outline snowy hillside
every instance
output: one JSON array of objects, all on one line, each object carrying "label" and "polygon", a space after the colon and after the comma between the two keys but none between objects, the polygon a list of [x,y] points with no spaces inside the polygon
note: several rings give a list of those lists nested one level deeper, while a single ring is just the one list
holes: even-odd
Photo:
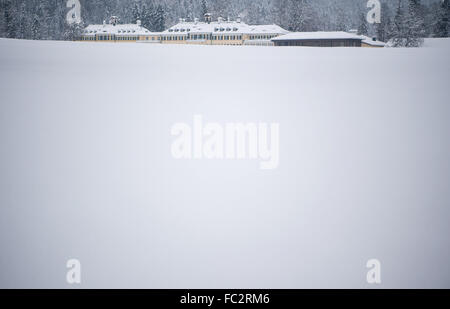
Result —
[{"label": "snowy hillside", "polygon": [[[86,43],[8,40],[0,38],[0,287],[65,287],[65,262],[71,258],[78,258],[83,266],[83,287],[204,288],[370,288],[366,281],[366,262],[373,258],[380,259],[383,269],[383,287],[450,287],[449,275],[450,245],[449,235],[450,207],[450,112],[448,84],[450,69],[450,44],[442,43],[419,49],[229,47],[173,45]],[[191,122],[196,113],[213,122],[276,122],[280,124],[280,164],[277,170],[261,171],[257,162],[246,160],[174,160],[171,155],[171,126],[178,122]]]}]

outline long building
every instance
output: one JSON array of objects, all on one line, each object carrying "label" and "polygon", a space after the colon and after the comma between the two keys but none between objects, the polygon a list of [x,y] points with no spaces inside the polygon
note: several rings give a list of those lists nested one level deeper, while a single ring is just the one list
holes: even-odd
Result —
[{"label": "long building", "polygon": [[196,20],[189,22],[182,20],[177,24],[161,33],[160,37],[161,43],[168,44],[192,44],[215,45],[244,45],[246,41],[259,40],[265,40],[269,41],[273,38],[288,33],[288,31],[276,25],[249,25],[238,19],[234,21],[225,20],[220,18],[214,22],[200,22]]},{"label": "long building", "polygon": [[360,36],[351,33],[343,32],[294,32],[271,39],[276,46],[296,46],[319,47],[361,47],[363,38]]},{"label": "long building", "polygon": [[[179,23],[162,32],[152,32],[144,28],[138,20],[136,24],[119,24],[116,17],[112,17],[108,25],[105,21],[103,25],[89,25],[83,32],[81,36],[81,41],[140,42],[170,44],[190,44],[213,45],[273,45],[271,39],[288,33],[288,31],[276,25],[249,25],[238,19],[234,21],[227,20],[220,18],[216,21],[211,21],[211,15],[205,14],[205,20],[201,22],[197,19],[193,21],[187,21],[181,18]],[[247,44],[252,41],[258,44]],[[266,44],[259,44],[263,42]]]},{"label": "long building", "polygon": [[348,32],[290,32],[276,25],[248,25],[239,19],[232,21],[221,18],[212,22],[210,14],[205,14],[205,20],[201,22],[197,18],[193,21],[180,20],[177,24],[162,32],[152,32],[142,26],[140,20],[135,24],[118,24],[118,17],[112,16],[109,23],[105,22],[101,25],[89,25],[84,31],[81,37],[81,41],[112,42],[139,42],[165,44],[188,44],[211,45],[240,45],[277,46],[335,47],[384,47],[384,43],[365,36],[357,35],[355,29]]},{"label": "long building", "polygon": [[152,38],[159,39],[158,33],[153,33],[148,30],[142,26],[140,20],[135,24],[118,24],[118,18],[113,16],[110,20],[109,24],[105,22],[101,25],[90,25],[84,29],[80,39],[82,41],[92,41],[103,42],[107,41],[112,42],[132,42],[145,41]]}]

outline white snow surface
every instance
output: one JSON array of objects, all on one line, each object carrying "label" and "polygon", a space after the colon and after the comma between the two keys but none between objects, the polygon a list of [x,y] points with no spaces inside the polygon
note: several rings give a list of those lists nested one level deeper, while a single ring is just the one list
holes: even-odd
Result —
[{"label": "white snow surface", "polygon": [[428,47],[444,49],[450,50],[450,38],[425,38],[424,41],[423,47]]},{"label": "white snow surface", "polygon": [[[450,110],[448,86],[450,66],[448,45],[416,49],[396,49],[203,46],[29,41],[0,39],[0,287],[71,288],[66,282],[66,261],[74,258],[82,262],[82,288],[446,288],[450,288],[450,189]],[[261,171],[257,160],[174,160],[171,155],[171,125],[182,121],[191,124],[195,114],[201,114],[205,122],[275,122],[280,124],[280,167],[274,171]],[[381,262],[382,285],[374,286],[366,283],[367,261],[374,258]]]}]

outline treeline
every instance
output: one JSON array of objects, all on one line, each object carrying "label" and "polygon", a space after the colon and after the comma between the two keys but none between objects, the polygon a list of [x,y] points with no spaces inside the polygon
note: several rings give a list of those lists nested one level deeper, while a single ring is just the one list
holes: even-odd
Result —
[{"label": "treeline", "polygon": [[361,15],[358,30],[359,34],[372,35],[383,41],[391,41],[393,46],[398,47],[416,47],[422,44],[423,38],[430,37],[436,37],[440,38],[449,36],[449,23],[450,9],[449,0],[443,0],[427,5],[422,4],[420,0],[395,0],[396,5],[392,10],[387,3],[382,3],[381,18],[381,22],[375,25],[371,33],[370,33],[365,16]]},{"label": "treeline", "polygon": [[67,0],[0,0],[0,37],[28,39],[36,39],[69,40],[76,36],[83,27],[89,24],[99,24],[109,20],[109,16],[118,16],[121,23],[134,23],[139,19],[145,27],[152,31],[161,31],[174,24],[181,18],[189,20],[202,17],[205,12],[210,12],[215,20],[219,17],[234,19],[238,17],[250,24],[277,24],[290,31],[346,31],[357,28],[360,33],[370,36],[375,36],[384,41],[393,40],[397,46],[416,46],[422,37],[449,37],[449,0],[382,0],[381,24],[372,25],[367,23],[366,16],[368,11],[367,0],[81,0],[82,24],[69,27],[66,22],[66,15],[69,10],[66,6]]}]

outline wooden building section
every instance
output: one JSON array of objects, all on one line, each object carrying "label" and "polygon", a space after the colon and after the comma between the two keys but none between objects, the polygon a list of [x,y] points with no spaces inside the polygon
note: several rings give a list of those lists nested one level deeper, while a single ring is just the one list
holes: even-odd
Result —
[{"label": "wooden building section", "polygon": [[386,44],[385,42],[379,41],[375,38],[371,38],[366,36],[362,36],[363,40],[362,41],[362,47],[371,48],[384,48]]},{"label": "wooden building section", "polygon": [[356,35],[344,32],[294,32],[271,39],[273,40],[275,46],[294,46],[317,47],[362,47],[362,38]]}]

